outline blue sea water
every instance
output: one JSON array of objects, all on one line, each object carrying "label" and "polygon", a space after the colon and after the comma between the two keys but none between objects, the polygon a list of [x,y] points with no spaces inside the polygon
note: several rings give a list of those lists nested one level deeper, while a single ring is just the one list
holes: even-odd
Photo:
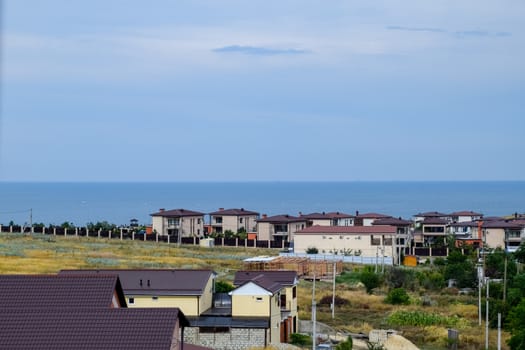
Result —
[{"label": "blue sea water", "polygon": [[489,216],[509,215],[515,212],[525,212],[525,181],[505,182],[232,182],[136,183],[34,183],[0,182],[0,223],[5,225],[12,220],[19,225],[29,221],[29,214],[31,208],[33,222],[60,224],[66,221],[82,226],[89,222],[107,221],[120,225],[129,223],[130,218],[137,218],[140,223],[147,224],[151,222],[150,214],[161,208],[171,209],[182,208],[208,213],[223,208],[243,208],[270,215],[338,211],[352,214],[370,212],[378,212],[408,219],[418,212],[431,211],[449,212],[463,210],[473,210]]}]

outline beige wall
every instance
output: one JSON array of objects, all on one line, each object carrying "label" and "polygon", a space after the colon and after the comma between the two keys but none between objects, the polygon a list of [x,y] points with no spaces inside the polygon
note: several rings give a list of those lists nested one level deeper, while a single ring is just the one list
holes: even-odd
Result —
[{"label": "beige wall", "polygon": [[368,257],[375,257],[379,246],[379,248],[384,247],[384,256],[395,256],[394,245],[385,245],[383,238],[394,240],[395,235],[387,234],[380,234],[374,235],[374,238],[380,238],[379,245],[372,245],[371,235],[367,234],[360,235],[328,234],[296,234],[294,242],[294,251],[298,253],[305,253],[309,247],[315,247],[319,250],[319,254],[331,254],[331,251],[337,250],[338,254],[342,254],[344,250],[353,250],[349,255],[354,255],[355,251],[361,250],[361,256]]},{"label": "beige wall", "polygon": [[502,228],[488,228],[486,229],[485,230],[485,241],[488,246],[488,247],[493,248],[502,247],[500,248],[505,248],[505,230]]},{"label": "beige wall", "polygon": [[[126,298],[129,308],[158,308],[177,307],[187,316],[198,316],[200,311],[205,311],[203,310],[199,310],[199,301],[197,296],[158,296],[158,300],[153,300],[151,295],[131,295],[126,294]],[[130,297],[134,298],[134,304],[129,304],[129,299]]]},{"label": "beige wall", "polygon": [[232,317],[268,317],[270,314],[270,302],[273,300],[271,296],[265,295],[237,295],[233,294],[232,297]]},{"label": "beige wall", "polygon": [[330,219],[313,219],[312,222],[312,226],[317,226],[315,225],[324,226],[332,226],[332,220]]},{"label": "beige wall", "polygon": [[203,293],[199,300],[199,308],[200,313],[201,313],[211,308],[213,303],[213,290],[214,278],[210,277],[209,281],[207,283]]},{"label": "beige wall", "polygon": [[[254,228],[256,230],[256,226],[257,215],[230,216],[232,215],[227,216],[215,215],[211,217],[211,224],[213,227],[222,226],[222,232],[229,230],[235,233],[240,229],[243,228],[248,232],[254,232]],[[222,224],[217,224],[215,220],[216,217],[222,217]]]},{"label": "beige wall", "polygon": [[181,233],[181,237],[191,237],[195,236],[199,237],[203,234],[204,220],[204,216],[193,216],[179,217],[179,224],[174,226],[168,225],[169,220],[174,218],[163,217],[159,216],[152,216],[152,229],[157,231],[159,235],[168,235],[168,229],[178,228]]},{"label": "beige wall", "polygon": [[258,222],[257,225],[257,236],[259,240],[270,240],[272,236],[271,236],[273,228],[273,227],[274,226],[267,222]]}]

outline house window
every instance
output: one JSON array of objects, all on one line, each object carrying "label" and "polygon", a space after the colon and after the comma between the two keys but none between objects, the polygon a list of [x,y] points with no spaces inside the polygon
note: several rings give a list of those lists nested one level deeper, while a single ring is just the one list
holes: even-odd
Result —
[{"label": "house window", "polygon": [[223,218],[221,217],[214,217],[216,225],[217,224],[222,224],[223,222]]},{"label": "house window", "polygon": [[292,298],[294,298],[295,300],[296,296],[296,288],[295,285],[292,289]]},{"label": "house window", "polygon": [[134,299],[134,297],[130,297],[129,299],[128,297],[128,303],[129,305],[133,305],[135,304]]},{"label": "house window", "polygon": [[199,217],[197,220],[197,224],[201,224],[201,220]]},{"label": "house window", "polygon": [[152,296],[152,301],[158,301],[158,296]]},{"label": "house window", "polygon": [[243,218],[241,218],[243,217],[239,218],[239,223],[243,223]]},{"label": "house window", "polygon": [[258,302],[262,302],[263,300],[263,298],[261,297],[256,297],[256,301]]},{"label": "house window", "polygon": [[380,245],[381,243],[381,238],[379,237],[370,236],[371,238],[371,245],[376,246]]},{"label": "house window", "polygon": [[180,225],[180,219],[178,218],[169,218],[168,221],[168,226],[176,226]]}]

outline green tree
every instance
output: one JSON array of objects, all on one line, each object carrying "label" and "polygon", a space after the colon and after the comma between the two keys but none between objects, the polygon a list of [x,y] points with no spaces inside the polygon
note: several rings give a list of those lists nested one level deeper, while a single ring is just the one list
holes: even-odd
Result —
[{"label": "green tree", "polygon": [[517,271],[517,267],[513,256],[507,253],[501,248],[497,248],[489,254],[485,256],[485,267],[486,275],[491,278],[498,279],[504,279],[505,259],[507,259],[507,278],[510,279],[515,275]]},{"label": "green tree", "polygon": [[215,292],[218,293],[227,293],[236,288],[231,284],[225,281],[216,281],[215,284]]},{"label": "green tree", "polygon": [[381,283],[381,280],[379,275],[373,272],[367,271],[365,271],[361,273],[360,278],[360,282],[362,282],[365,286],[366,290],[368,294],[371,294],[373,289],[379,287]]},{"label": "green tree", "polygon": [[346,340],[340,343],[336,346],[335,350],[352,350],[353,344],[352,338],[349,336]]},{"label": "green tree", "polygon": [[290,343],[294,345],[301,346],[307,346],[312,344],[312,339],[310,336],[302,334],[296,333],[292,333],[290,336]]},{"label": "green tree", "polygon": [[309,247],[306,249],[306,253],[309,254],[317,254],[319,253],[318,248],[311,246],[313,247]]},{"label": "green tree", "polygon": [[459,288],[474,287],[477,285],[477,271],[475,266],[471,258],[467,255],[463,255],[460,250],[452,250],[446,260],[446,265],[444,271],[444,277],[446,280],[451,279],[455,279]]},{"label": "green tree", "polygon": [[401,288],[395,288],[390,291],[385,299],[385,302],[389,304],[396,305],[408,305],[410,302],[410,298],[405,289]]},{"label": "green tree", "polygon": [[508,340],[508,344],[512,350],[521,350],[525,349],[525,327],[522,325],[525,325],[525,299],[522,299],[520,303],[509,312],[507,319],[508,324],[511,335],[510,339]]}]

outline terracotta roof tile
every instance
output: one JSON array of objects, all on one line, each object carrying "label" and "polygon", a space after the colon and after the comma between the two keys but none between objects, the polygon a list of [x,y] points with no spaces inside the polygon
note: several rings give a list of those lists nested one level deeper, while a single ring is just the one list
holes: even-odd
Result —
[{"label": "terracotta roof tile", "polygon": [[162,210],[158,212],[149,215],[151,216],[172,217],[176,218],[177,217],[197,216],[201,216],[205,215],[204,213],[185,209],[175,209],[171,210]]},{"label": "terracotta roof tile", "polygon": [[306,221],[306,219],[302,217],[297,217],[286,214],[281,214],[283,215],[279,215],[268,217],[264,217],[256,220],[259,222],[280,223],[300,222],[302,222]]}]

